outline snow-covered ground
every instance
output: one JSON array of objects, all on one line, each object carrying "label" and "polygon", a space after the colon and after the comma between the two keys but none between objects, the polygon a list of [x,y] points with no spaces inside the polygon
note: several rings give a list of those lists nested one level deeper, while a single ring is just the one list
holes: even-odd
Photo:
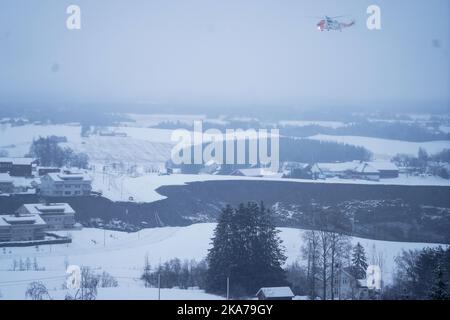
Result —
[{"label": "snow-covered ground", "polygon": [[0,149],[4,149],[8,152],[10,157],[22,157],[29,152],[29,149],[33,140],[41,137],[45,137],[53,135],[58,136],[65,136],[70,142],[81,142],[81,135],[80,137],[81,127],[78,125],[35,125],[11,126],[8,124],[0,125]]},{"label": "snow-covered ground", "polygon": [[[8,124],[0,124],[0,148],[7,151],[11,157],[20,157],[29,152],[29,148],[33,140],[42,137],[53,135],[67,137],[68,141],[66,145],[79,152],[87,152],[92,162],[108,162],[149,163],[162,163],[170,158],[170,150],[177,143],[170,138],[174,130],[150,128],[142,126],[138,126],[139,122],[130,126],[124,126],[104,128],[113,131],[126,133],[128,137],[105,137],[94,135],[84,138],[80,136],[81,128],[78,124],[56,125],[36,125],[32,124],[21,126],[12,126]],[[374,153],[376,159],[389,159],[397,153],[417,154],[419,147],[423,147],[430,154],[439,152],[446,148],[450,148],[450,141],[411,142],[355,136],[314,135],[311,139],[341,142],[365,147]],[[296,125],[304,125],[313,123],[335,127],[345,124],[337,122],[329,122],[309,121],[307,122],[295,122]],[[190,122],[204,116],[185,116],[183,121]],[[164,119],[163,114],[156,118],[144,119],[145,121]],[[193,138],[193,142],[201,141],[198,132]],[[167,116],[169,120],[174,118]]]},{"label": "snow-covered ground", "polygon": [[[155,289],[144,288],[139,278],[142,272],[146,255],[153,267],[172,258],[201,260],[206,256],[215,226],[214,222],[206,224],[196,224],[186,227],[168,227],[149,229],[145,229],[135,233],[129,233],[88,228],[59,233],[65,235],[70,234],[73,240],[72,244],[33,247],[0,249],[0,299],[23,299],[26,288],[30,282],[38,280],[46,284],[54,298],[63,298],[66,290],[62,290],[62,286],[65,282],[65,271],[67,265],[89,266],[96,272],[106,271],[118,279],[119,287],[99,290],[99,299],[157,299],[157,293]],[[365,248],[369,262],[375,257],[382,257],[383,263],[383,275],[386,282],[391,282],[394,259],[403,249],[418,249],[428,246],[437,246],[433,244],[393,242],[363,239],[354,237],[351,241],[355,244],[359,241]],[[281,228],[280,236],[286,249],[287,264],[297,261],[301,261],[302,236],[305,231],[292,228]],[[198,290],[167,289],[162,291],[161,299],[215,299],[219,297],[206,294]],[[33,262],[35,257],[39,268],[45,268],[45,271],[11,271],[14,261],[24,261],[28,258]]]},{"label": "snow-covered ground", "polygon": [[171,140],[172,130],[144,128],[130,127],[125,127],[109,128],[115,131],[127,133],[127,137],[106,137],[97,135],[93,135],[88,137],[81,137],[81,127],[76,124],[72,125],[28,125],[20,126],[0,125],[0,150],[6,150],[11,157],[21,157],[28,153],[33,140],[40,137],[55,136],[63,136],[67,138],[67,143],[61,143],[61,146],[66,146],[71,148],[77,152],[83,152],[87,154],[92,162],[100,162],[104,163],[119,162],[134,164],[163,163],[170,158],[170,153],[174,144]]},{"label": "snow-covered ground", "polygon": [[450,149],[450,141],[413,142],[385,139],[356,136],[345,136],[323,135],[322,134],[309,137],[312,139],[326,141],[331,141],[355,145],[364,147],[374,154],[375,159],[386,160],[391,158],[397,154],[406,154],[417,155],[418,151],[420,147],[424,148],[429,154],[434,154],[446,149]]}]

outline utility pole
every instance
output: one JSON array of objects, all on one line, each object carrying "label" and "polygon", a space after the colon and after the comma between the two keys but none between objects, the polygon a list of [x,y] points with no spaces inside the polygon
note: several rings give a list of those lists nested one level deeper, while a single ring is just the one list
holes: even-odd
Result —
[{"label": "utility pole", "polygon": [[124,183],[123,179],[125,178],[121,177],[121,200],[123,200],[123,183]]},{"label": "utility pole", "polygon": [[229,277],[227,277],[227,291],[226,300],[229,300]]},{"label": "utility pole", "polygon": [[160,289],[160,274],[158,274],[158,300],[161,300]]},{"label": "utility pole", "polygon": [[106,231],[104,228],[104,248],[106,245]]}]

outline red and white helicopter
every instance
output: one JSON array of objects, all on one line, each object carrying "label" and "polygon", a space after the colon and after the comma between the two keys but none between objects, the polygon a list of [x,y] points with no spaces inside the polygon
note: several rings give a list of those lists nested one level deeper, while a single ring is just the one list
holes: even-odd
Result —
[{"label": "red and white helicopter", "polygon": [[344,17],[342,16],[330,17],[326,16],[322,18],[317,25],[318,30],[321,31],[328,31],[333,30],[338,31],[342,31],[342,29],[351,27],[355,25],[355,20],[353,20],[347,23],[336,20],[338,18]]}]

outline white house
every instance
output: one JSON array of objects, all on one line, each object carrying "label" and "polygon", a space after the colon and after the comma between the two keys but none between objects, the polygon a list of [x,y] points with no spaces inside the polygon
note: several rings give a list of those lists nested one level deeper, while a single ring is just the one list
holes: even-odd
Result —
[{"label": "white house", "polygon": [[42,240],[45,236],[45,232],[47,225],[43,219],[39,215],[35,214],[31,214],[21,215],[17,214],[15,215],[0,215],[0,242],[21,241]]},{"label": "white house", "polygon": [[[331,286],[331,277],[328,278],[327,283],[327,299],[329,299],[333,296],[335,300],[364,300],[369,299],[369,290],[365,279],[357,279],[345,268],[339,268],[337,271],[333,281],[334,281],[333,286]],[[333,289],[333,295],[331,294]]]},{"label": "white house", "polygon": [[48,229],[58,230],[63,229],[69,229],[74,227],[75,223],[75,212],[69,204],[65,203],[51,203],[47,204],[25,204],[20,207],[16,212],[21,215],[28,214],[37,214],[47,223]]},{"label": "white house", "polygon": [[40,189],[41,195],[45,196],[60,197],[77,196],[90,195],[92,188],[91,184],[92,184],[91,178],[82,173],[75,173],[66,172],[62,173],[49,173],[41,178],[41,184]]}]

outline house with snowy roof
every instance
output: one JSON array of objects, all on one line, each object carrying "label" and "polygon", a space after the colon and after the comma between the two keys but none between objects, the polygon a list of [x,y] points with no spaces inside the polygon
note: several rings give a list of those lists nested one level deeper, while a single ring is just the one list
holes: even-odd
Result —
[{"label": "house with snowy roof", "polygon": [[399,169],[396,164],[392,162],[384,161],[372,161],[367,163],[372,166],[374,168],[379,171],[379,175],[380,179],[393,178],[398,178],[399,176]]},{"label": "house with snowy roof", "polygon": [[23,215],[29,214],[38,215],[47,223],[48,229],[56,230],[69,229],[74,227],[75,223],[75,211],[69,204],[65,203],[35,203],[33,204],[25,204],[20,207],[17,211],[18,214]]},{"label": "house with snowy roof", "polygon": [[85,174],[81,173],[61,172],[63,173],[49,173],[41,178],[40,194],[44,196],[57,197],[83,196],[90,195],[92,189],[90,177]]},{"label": "house with snowy roof", "polygon": [[329,163],[316,163],[311,168],[311,172],[315,175],[327,177],[335,177],[351,179],[359,179],[377,181],[380,179],[393,178],[397,178],[399,175],[399,168],[393,163],[385,161],[360,161],[354,160],[356,161]]},{"label": "house with snowy roof", "polygon": [[13,193],[14,191],[14,185],[12,177],[7,173],[0,173],[0,193],[6,193],[4,194]]},{"label": "house with snowy roof", "polygon": [[47,225],[43,219],[39,215],[35,214],[25,214],[23,215],[17,214],[13,215],[0,215],[0,242],[21,241],[43,240],[45,236],[45,232]]},{"label": "house with snowy roof", "polygon": [[[366,279],[357,279],[352,273],[350,268],[337,268],[336,273],[334,277],[329,276],[327,280],[326,299],[343,300],[365,300],[370,299],[370,292],[368,288]],[[323,292],[323,286],[321,282],[319,282],[320,286],[319,292]]]},{"label": "house with snowy roof", "polygon": [[290,287],[263,287],[256,293],[256,297],[260,300],[292,300],[294,296],[294,295]]}]

